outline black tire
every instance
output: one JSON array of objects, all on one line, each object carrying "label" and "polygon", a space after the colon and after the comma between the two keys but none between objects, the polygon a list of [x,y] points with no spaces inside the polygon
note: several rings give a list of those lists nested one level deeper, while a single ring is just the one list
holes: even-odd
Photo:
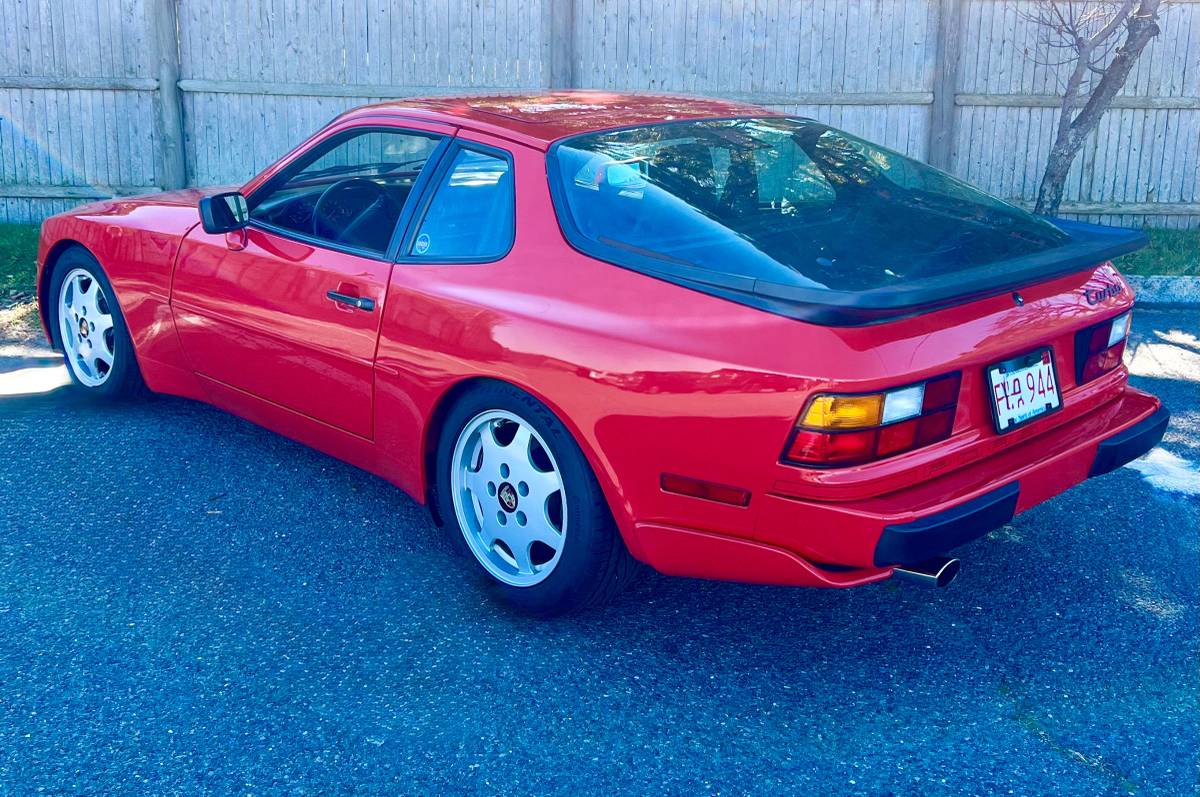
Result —
[{"label": "black tire", "polygon": [[[505,383],[489,382],[475,386],[459,397],[446,416],[437,440],[435,481],[431,500],[452,547],[467,559],[498,599],[522,613],[542,617],[559,615],[606,604],[631,582],[640,567],[625,546],[591,467],[571,434],[547,407],[527,393]],[[451,473],[453,454],[459,436],[472,418],[492,410],[508,411],[526,420],[548,445],[562,477],[566,495],[567,529],[560,558],[549,576],[535,585],[518,587],[501,582],[489,573],[471,551],[457,517],[451,494]]]},{"label": "black tire", "polygon": [[[48,296],[50,326],[56,347],[62,350],[69,375],[75,388],[90,395],[103,398],[125,398],[142,396],[148,393],[137,363],[129,330],[110,281],[95,257],[82,246],[74,246],[61,254],[53,265]],[[59,321],[60,294],[66,277],[76,269],[82,269],[94,278],[103,292],[106,308],[112,319],[112,337],[113,363],[103,382],[97,385],[90,385],[81,380],[62,337]]]}]

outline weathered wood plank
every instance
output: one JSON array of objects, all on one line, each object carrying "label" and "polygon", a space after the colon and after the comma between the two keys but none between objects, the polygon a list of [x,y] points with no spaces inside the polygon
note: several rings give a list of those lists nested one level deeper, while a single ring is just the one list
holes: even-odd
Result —
[{"label": "weathered wood plank", "polygon": [[153,34],[153,48],[156,62],[158,91],[159,155],[161,162],[163,186],[178,188],[186,185],[187,176],[182,117],[182,103],[178,85],[180,71],[178,50],[176,0],[151,0],[147,4],[148,24]]},{"label": "weathered wood plank", "polygon": [[68,76],[30,76],[10,75],[0,77],[0,89],[61,90],[96,91],[107,90],[152,92],[158,90],[159,82],[157,78],[143,77],[90,77]]},{"label": "weathered wood plank", "polygon": [[[85,196],[20,196],[15,186],[54,187],[172,185],[181,183],[177,145],[192,183],[240,182],[347,107],[378,99],[477,91],[496,93],[574,85],[720,96],[810,115],[941,165],[1001,196],[1032,199],[1052,134],[1064,69],[1036,63],[1037,33],[1023,16],[1034,0],[441,0],[418,4],[376,0],[239,0],[214,6],[175,0],[22,0],[0,18],[0,198],[0,217],[57,210]],[[1200,35],[1200,4],[1173,2],[1162,27],[1069,176],[1065,211],[1090,217],[1196,226],[1200,215],[1190,211],[1200,200]],[[163,4],[176,11],[177,21],[155,28]],[[174,76],[163,70],[162,56],[177,53]],[[940,11],[958,7],[958,21]],[[953,46],[961,47],[954,76]]]},{"label": "weathered wood plank", "polygon": [[148,185],[49,185],[5,184],[2,188],[2,196],[13,197],[47,199],[56,198],[89,199],[152,193],[163,190],[162,186]]},{"label": "weathered wood plank", "polygon": [[[990,94],[957,94],[953,100],[957,106],[982,106],[1016,108],[1058,108],[1062,101],[1060,97],[1051,95]],[[1119,96],[1114,98],[1111,107],[1115,109],[1200,109],[1200,96],[1193,97],[1183,96]]]},{"label": "weathered wood plank", "polygon": [[[1092,214],[1116,214],[1142,216],[1146,215],[1167,216],[1187,216],[1200,214],[1200,202],[1091,202],[1072,200],[1066,200],[1061,205],[1060,212],[1071,215]],[[1018,199],[1009,201],[1031,209],[1034,200]]]},{"label": "weathered wood plank", "polygon": [[956,117],[955,103],[958,84],[962,38],[961,33],[965,0],[939,0],[938,7],[937,47],[934,69],[931,116],[929,126],[928,159],[931,164],[942,169],[951,169]]},{"label": "weathered wood plank", "polygon": [[186,93],[203,92],[236,95],[318,97],[344,98],[349,97],[408,97],[476,92],[486,93],[528,91],[527,87],[514,85],[498,86],[483,84],[468,84],[464,86],[430,85],[371,85],[296,83],[283,82],[278,83],[232,80],[181,79],[178,84],[179,90]]}]

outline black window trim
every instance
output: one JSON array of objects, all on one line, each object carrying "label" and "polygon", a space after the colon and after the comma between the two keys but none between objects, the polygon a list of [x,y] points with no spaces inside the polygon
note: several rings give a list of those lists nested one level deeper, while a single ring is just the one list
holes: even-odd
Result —
[{"label": "black window trim", "polygon": [[827,326],[865,326],[909,317],[975,300],[1090,269],[1116,257],[1141,249],[1150,241],[1143,231],[1051,217],[1041,217],[1069,235],[1070,241],[1055,250],[1011,259],[1002,277],[989,272],[996,264],[967,269],[954,275],[918,280],[903,286],[854,291],[807,288],[717,272],[674,259],[654,257],[595,241],[583,235],[575,224],[565,192],[565,185],[559,165],[558,148],[580,138],[647,127],[703,122],[781,118],[808,121],[836,130],[828,124],[797,115],[767,113],[757,116],[697,118],[646,123],[589,131],[558,139],[546,151],[546,171],[555,219],[565,240],[574,250],[594,259],[713,296],[789,318]]},{"label": "black window trim", "polygon": [[[511,152],[502,148],[460,138],[456,136],[440,159],[436,172],[431,174],[402,238],[395,262],[402,265],[463,265],[496,263],[508,257],[515,245],[517,224],[516,177],[514,160]],[[412,254],[411,250],[418,232],[425,219],[444,177],[453,166],[456,157],[463,149],[500,158],[506,162],[513,177],[510,191],[513,209],[511,231],[507,247],[501,254],[477,257],[426,257]]]},{"label": "black window trim", "polygon": [[382,252],[333,241],[268,223],[255,218],[251,215],[248,226],[291,240],[315,246],[322,249],[387,263],[395,263],[408,224],[424,196],[426,187],[431,177],[442,165],[442,161],[453,140],[453,135],[399,126],[374,123],[349,127],[321,140],[302,153],[283,169],[255,190],[246,200],[252,214],[255,204],[255,198],[269,196],[278,186],[345,141],[370,132],[379,132],[403,135],[414,135],[436,140],[437,145],[416,178],[395,225],[386,250]]}]

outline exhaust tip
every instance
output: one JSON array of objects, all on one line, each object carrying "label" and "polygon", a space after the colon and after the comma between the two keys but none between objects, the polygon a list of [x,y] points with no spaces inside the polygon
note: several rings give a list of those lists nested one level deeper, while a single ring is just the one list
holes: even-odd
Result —
[{"label": "exhaust tip", "polygon": [[893,576],[926,586],[940,588],[948,586],[957,576],[962,565],[958,559],[938,556],[915,564],[894,567]]}]

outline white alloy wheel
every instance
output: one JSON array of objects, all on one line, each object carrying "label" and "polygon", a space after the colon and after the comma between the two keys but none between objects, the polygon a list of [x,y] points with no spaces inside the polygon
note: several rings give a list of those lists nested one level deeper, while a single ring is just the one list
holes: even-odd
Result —
[{"label": "white alloy wheel", "polygon": [[73,268],[61,283],[57,305],[60,337],[68,366],[80,383],[87,387],[98,387],[104,384],[112,372],[116,356],[112,309],[109,300],[95,276],[84,268]]},{"label": "white alloy wheel", "polygon": [[504,410],[488,410],[477,415],[465,424],[457,439],[451,461],[451,497],[457,520],[470,551],[491,576],[514,587],[532,587],[548,577],[560,560],[567,532],[566,496],[561,471],[544,439],[524,418]]}]

